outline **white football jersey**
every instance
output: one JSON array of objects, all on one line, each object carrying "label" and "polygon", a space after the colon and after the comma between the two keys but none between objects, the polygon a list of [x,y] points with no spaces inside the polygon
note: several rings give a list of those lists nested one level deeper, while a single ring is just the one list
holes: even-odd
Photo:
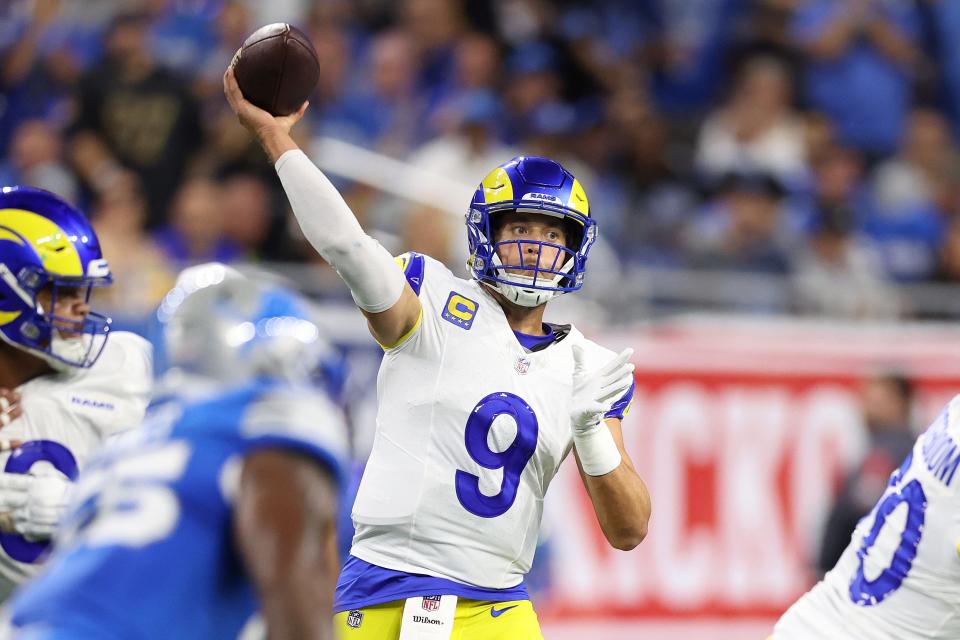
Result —
[{"label": "white football jersey", "polygon": [[439,262],[425,256],[407,254],[401,258],[409,282],[419,296],[423,312],[416,328],[397,346],[387,349],[379,372],[377,431],[353,510],[356,532],[351,553],[364,561],[390,569],[445,578],[477,587],[503,589],[518,585],[530,567],[538,537],[544,496],[560,465],[572,448],[570,412],[574,363],[571,347],[578,342],[584,345],[588,368],[597,368],[616,354],[587,340],[572,326],[564,338],[531,353],[520,345],[496,299],[478,282],[458,278]]},{"label": "white football jersey", "polygon": [[834,569],[787,611],[775,627],[774,640],[825,638],[840,640],[871,640],[960,639],[960,468],[960,396],[956,396],[917,442],[910,455],[892,476],[884,495],[871,512],[860,521],[847,548]]},{"label": "white football jersey", "polygon": [[[140,425],[149,401],[152,381],[152,347],[146,340],[132,333],[112,332],[99,358],[92,367],[38,377],[18,387],[23,415],[2,429],[3,438],[23,440],[23,446],[15,452],[0,454],[0,469],[7,472],[26,473],[36,465],[48,465],[74,479],[88,458],[110,435]],[[31,542],[18,535],[0,533],[0,601],[5,600],[13,588],[38,570],[47,548],[47,544]]]}]

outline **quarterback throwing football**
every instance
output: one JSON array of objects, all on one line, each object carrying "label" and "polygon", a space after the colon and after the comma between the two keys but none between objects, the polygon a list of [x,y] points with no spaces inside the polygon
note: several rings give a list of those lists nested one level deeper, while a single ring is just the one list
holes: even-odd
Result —
[{"label": "quarterback throwing football", "polygon": [[494,169],[477,189],[467,216],[471,280],[461,279],[430,257],[409,253],[395,259],[363,230],[336,189],[297,146],[288,133],[307,107],[290,116],[274,117],[245,100],[230,69],[224,78],[226,96],[240,120],[257,138],[273,162],[303,233],[320,255],[339,272],[385,353],[378,379],[377,433],[352,512],[356,530],[350,555],[341,573],[335,600],[335,629],[344,638],[540,639],[542,635],[523,582],[535,552],[545,491],[572,448],[604,534],[615,548],[631,550],[645,537],[651,507],[648,491],[623,448],[620,421],[634,391],[630,349],[616,354],[590,341],[571,325],[547,325],[541,320],[548,300],[582,287],[587,258],[597,230],[582,185],[558,163],[539,157],[518,157]]}]

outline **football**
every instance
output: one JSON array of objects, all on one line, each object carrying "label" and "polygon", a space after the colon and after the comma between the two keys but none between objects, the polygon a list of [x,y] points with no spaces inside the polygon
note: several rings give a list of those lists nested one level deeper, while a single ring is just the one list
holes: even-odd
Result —
[{"label": "football", "polygon": [[263,27],[251,34],[245,41],[232,62],[236,79],[245,99],[276,116],[281,116],[296,112],[315,88],[319,77],[319,59],[308,37],[298,29],[286,23],[275,23]]}]

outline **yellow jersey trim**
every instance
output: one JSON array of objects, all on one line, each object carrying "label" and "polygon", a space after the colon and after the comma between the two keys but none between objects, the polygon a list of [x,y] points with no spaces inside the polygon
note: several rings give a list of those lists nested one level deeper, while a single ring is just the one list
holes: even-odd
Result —
[{"label": "yellow jersey trim", "polygon": [[397,342],[390,346],[386,346],[378,342],[378,343],[384,351],[397,348],[403,344],[415,333],[422,323],[423,313],[423,307],[421,303],[418,317],[413,327],[400,337]]}]

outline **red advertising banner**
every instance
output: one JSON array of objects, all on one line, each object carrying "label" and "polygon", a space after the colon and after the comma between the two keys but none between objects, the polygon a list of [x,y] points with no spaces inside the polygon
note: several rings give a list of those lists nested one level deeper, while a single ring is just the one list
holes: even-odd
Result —
[{"label": "red advertising banner", "polygon": [[[811,562],[819,543],[823,519],[844,472],[863,452],[867,438],[861,418],[859,386],[866,376],[893,369],[905,373],[916,383],[916,425],[919,431],[960,388],[960,332],[949,327],[876,328],[797,323],[741,323],[706,319],[596,338],[610,348],[635,347],[637,394],[623,425],[626,446],[652,494],[653,512],[648,538],[633,552],[614,551],[604,540],[574,466],[566,465],[548,492],[545,521],[550,559],[550,586],[538,604],[548,630],[552,621],[563,621],[553,638],[582,618],[606,625],[613,618],[621,630],[633,628],[630,623],[713,621],[684,637],[720,638],[723,634],[704,631],[716,624],[734,627],[746,620],[761,620],[756,629],[765,628],[812,584]],[[608,637],[639,637],[626,631]],[[766,637],[730,634],[722,637]]]}]

